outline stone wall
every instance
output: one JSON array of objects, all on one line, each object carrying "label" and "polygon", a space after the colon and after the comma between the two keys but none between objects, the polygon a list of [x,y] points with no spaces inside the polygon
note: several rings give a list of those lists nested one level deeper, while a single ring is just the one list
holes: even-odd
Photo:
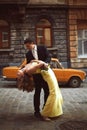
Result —
[{"label": "stone wall", "polygon": [[79,58],[78,55],[78,43],[77,28],[77,21],[80,20],[87,20],[87,9],[79,9],[81,10],[75,9],[73,10],[72,8],[69,12],[69,31],[70,45],[70,57],[71,67],[76,68],[80,68],[87,67],[87,58]]},{"label": "stone wall", "polygon": [[28,28],[30,37],[31,35],[35,40],[35,26],[40,18],[46,18],[51,22],[52,26],[52,47],[54,47],[58,49],[57,55],[60,61],[65,62],[67,62],[67,44],[68,44],[67,40],[68,42],[67,37],[67,11],[63,9],[45,9],[44,11],[41,9],[33,9],[35,10],[28,9],[27,14],[27,16],[26,21],[28,25],[29,23]]},{"label": "stone wall", "polygon": [[20,63],[25,57],[26,50],[23,43],[25,38],[29,36],[33,38],[34,39],[36,39],[35,32],[36,25],[39,19],[43,17],[44,18],[46,18],[51,22],[52,26],[52,48],[50,48],[48,49],[52,56],[55,57],[59,58],[60,61],[67,65],[67,51],[68,53],[67,46],[67,15],[67,11],[66,11],[63,9],[52,9],[50,8],[45,10],[45,13],[41,13],[42,11],[42,9],[27,9],[27,11],[25,15],[23,20],[22,21],[14,20],[16,21],[11,20],[10,27],[10,38],[11,42],[10,49],[5,51],[0,51],[0,66],[16,65]]}]

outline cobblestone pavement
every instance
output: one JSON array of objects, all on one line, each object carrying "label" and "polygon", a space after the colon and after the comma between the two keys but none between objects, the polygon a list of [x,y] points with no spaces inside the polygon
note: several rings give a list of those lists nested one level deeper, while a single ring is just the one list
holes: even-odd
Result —
[{"label": "cobblestone pavement", "polygon": [[[33,115],[34,110],[33,109],[33,97],[34,91],[30,93],[24,92],[21,91],[16,88],[16,86],[15,82],[9,82],[3,81],[3,83],[0,79],[0,130],[60,130],[60,124],[71,120],[87,120],[87,85],[86,81],[80,88],[74,88],[62,87],[60,88],[63,96],[64,101],[63,108],[64,114],[60,117],[49,122],[42,121],[35,118]],[[41,107],[42,109],[43,101],[43,92],[42,90],[41,97]],[[76,128],[75,130],[77,130]]]}]

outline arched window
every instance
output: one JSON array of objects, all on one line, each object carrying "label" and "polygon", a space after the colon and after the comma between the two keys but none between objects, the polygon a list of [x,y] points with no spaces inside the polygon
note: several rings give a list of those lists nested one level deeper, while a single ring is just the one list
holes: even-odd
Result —
[{"label": "arched window", "polygon": [[0,20],[0,48],[8,48],[9,46],[9,26],[7,22],[3,20]]},{"label": "arched window", "polygon": [[37,23],[36,30],[36,36],[37,44],[44,44],[48,47],[51,47],[52,46],[52,42],[51,29],[51,23],[46,19],[42,19]]}]

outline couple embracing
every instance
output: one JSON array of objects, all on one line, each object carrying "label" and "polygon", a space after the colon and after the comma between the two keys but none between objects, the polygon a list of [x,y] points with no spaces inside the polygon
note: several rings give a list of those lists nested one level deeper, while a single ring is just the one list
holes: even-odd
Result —
[{"label": "couple embracing", "polygon": [[[28,76],[32,75],[33,77],[34,84],[35,88],[34,99],[34,115],[37,119],[38,118],[42,120],[49,121],[54,117],[57,117],[63,114],[62,105],[63,101],[62,97],[58,84],[57,80],[54,73],[51,68],[50,68],[48,64],[49,64],[51,59],[47,50],[45,46],[41,45],[36,45],[34,41],[30,38],[27,38],[24,42],[24,44],[28,50],[28,52],[26,54],[27,64],[23,69],[19,70],[18,75],[18,77],[23,76],[25,74],[29,75]],[[44,91],[44,105],[42,110],[40,112],[40,95],[41,91],[42,87]]]}]

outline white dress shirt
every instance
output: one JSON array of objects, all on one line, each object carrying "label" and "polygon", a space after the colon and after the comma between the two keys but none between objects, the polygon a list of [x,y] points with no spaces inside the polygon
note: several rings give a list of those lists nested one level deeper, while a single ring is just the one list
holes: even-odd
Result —
[{"label": "white dress shirt", "polygon": [[32,50],[32,53],[35,59],[38,60],[37,48],[36,44],[35,46]]}]

